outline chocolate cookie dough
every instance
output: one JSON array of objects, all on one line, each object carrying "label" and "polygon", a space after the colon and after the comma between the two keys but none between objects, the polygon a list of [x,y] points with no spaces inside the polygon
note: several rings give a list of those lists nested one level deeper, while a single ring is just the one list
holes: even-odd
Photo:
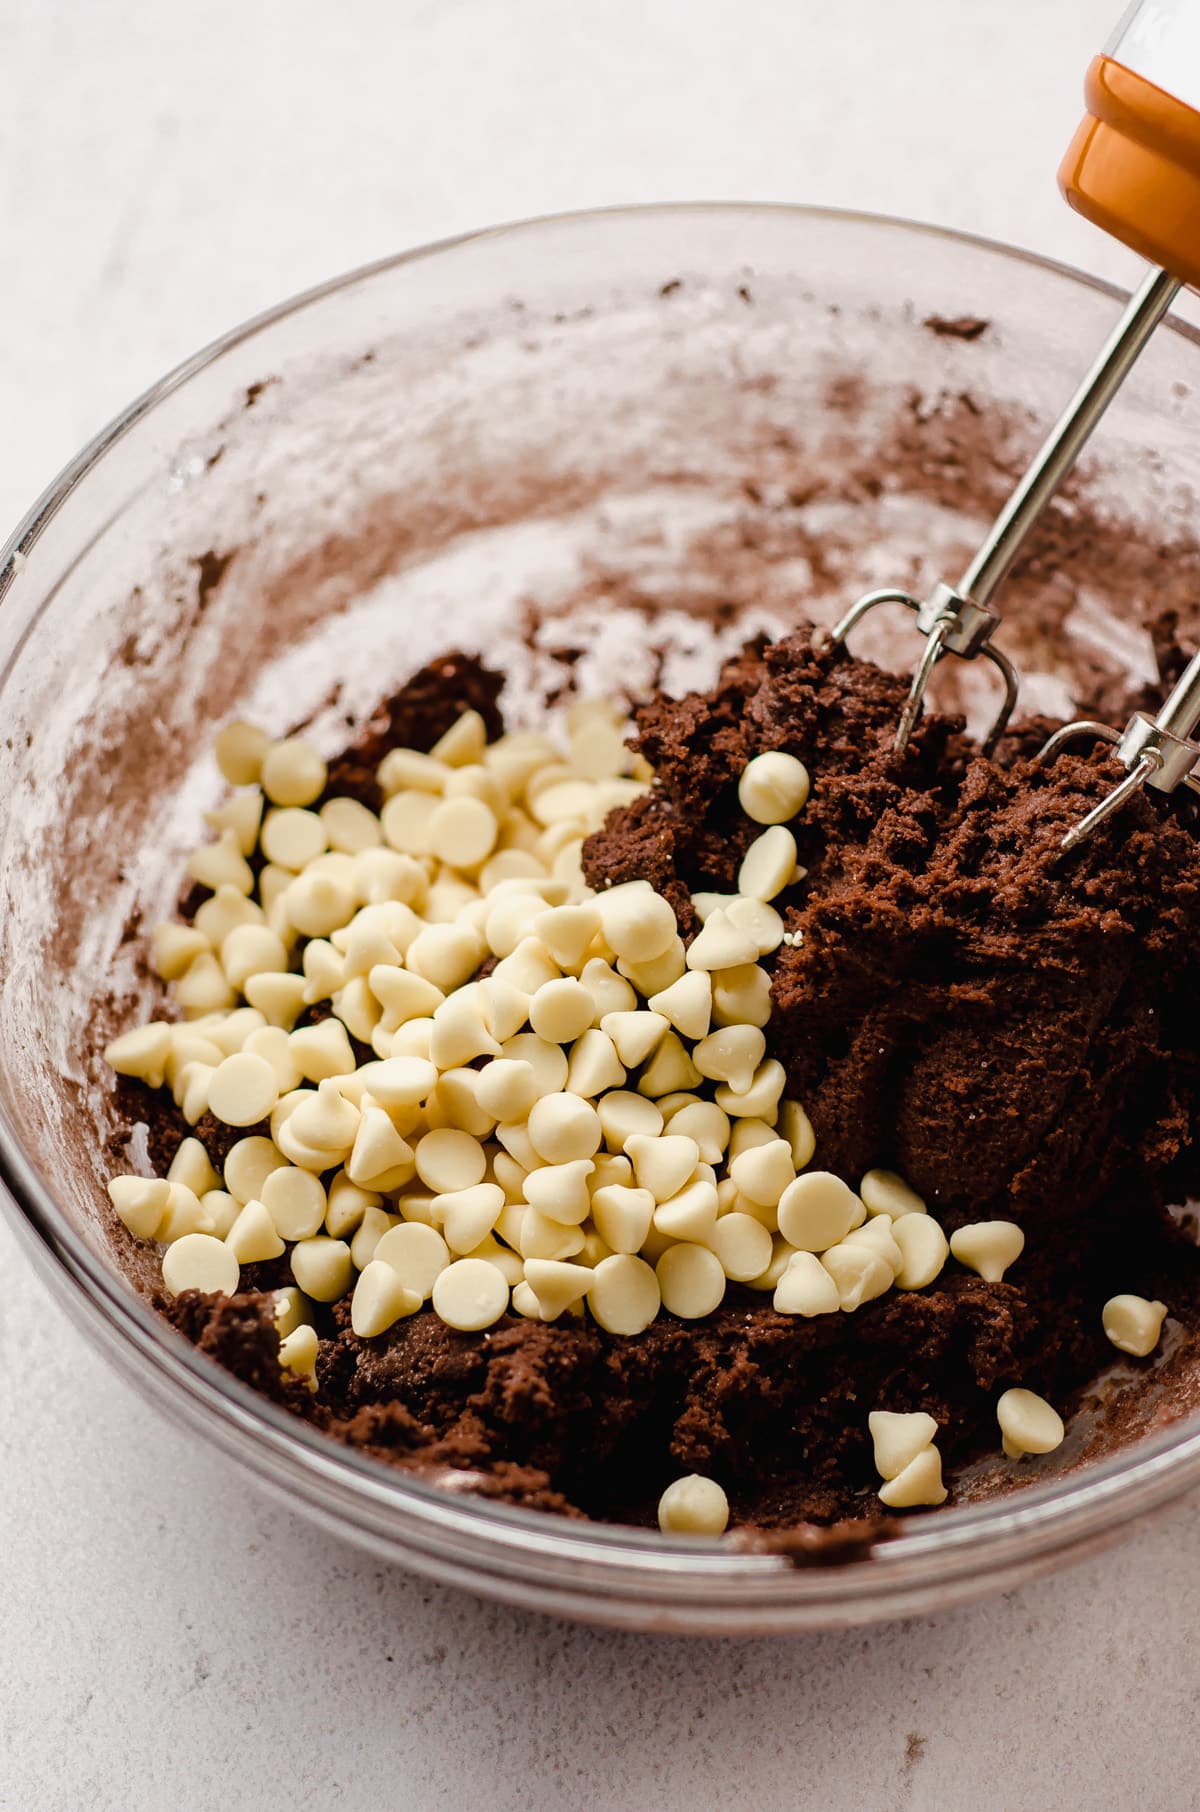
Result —
[{"label": "chocolate cookie dough", "polygon": [[[878,1407],[933,1415],[953,1502],[964,1467],[997,1447],[996,1395],[1015,1384],[1043,1393],[1066,1414],[1111,1355],[1100,1309],[1119,1290],[1163,1296],[1185,1342],[1196,1339],[1197,1254],[1165,1207],[1193,1181],[1199,1059],[1195,1012],[1200,901],[1190,808],[1145,795],[1072,857],[1058,860],[1060,834],[1112,785],[1104,754],[1034,765],[1045,725],[1027,725],[985,760],[955,719],[927,715],[900,765],[890,750],[904,686],[845,652],[818,652],[807,629],[775,644],[753,642],[728,664],[710,694],[647,700],[636,709],[637,746],[657,774],[653,789],[612,815],[584,849],[585,877],[596,887],[644,877],[673,905],[685,939],[699,931],[692,895],[733,890],[741,859],[761,829],[740,809],[737,780],[752,756],[779,748],[801,757],[815,778],[811,797],[792,827],[803,874],[776,899],[789,939],[774,957],[768,1046],[814,1123],[818,1162],[856,1187],[867,1167],[890,1163],[922,1192],[946,1230],[1001,1214],[1025,1230],[1025,1257],[1001,1283],[950,1266],[928,1289],[888,1293],[850,1315],[780,1315],[762,1293],[732,1285],[721,1307],[699,1322],[662,1315],[637,1336],[614,1337],[584,1318],[542,1323],[510,1314],[481,1334],[457,1332],[426,1308],[368,1340],[352,1333],[349,1297],[318,1310],[317,1393],[279,1378],[271,1289],[287,1279],[263,1265],[235,1298],[184,1296],[159,1306],[207,1353],[339,1439],[463,1489],[546,1511],[647,1524],[668,1482],[693,1470],[721,1482],[736,1526],[775,1530],[879,1515],[867,1412]],[[430,669],[379,713],[366,740],[331,765],[330,782],[371,804],[374,767],[389,746],[428,747],[467,703],[496,723],[497,680],[458,655]],[[128,1114],[150,1122],[150,1153],[165,1160],[187,1129],[162,1096],[125,1082]]]}]

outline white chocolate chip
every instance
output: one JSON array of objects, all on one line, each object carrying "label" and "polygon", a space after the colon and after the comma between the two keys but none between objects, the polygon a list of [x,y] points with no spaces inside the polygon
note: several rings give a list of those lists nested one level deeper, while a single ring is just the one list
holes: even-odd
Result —
[{"label": "white chocolate chip", "polygon": [[936,1447],[931,1445],[926,1447],[897,1475],[881,1488],[878,1495],[883,1503],[892,1508],[907,1508],[921,1506],[936,1506],[945,1502],[948,1494],[942,1481],[940,1456]]},{"label": "white chocolate chip", "polygon": [[737,1093],[745,1093],[751,1085],[758,1066],[765,1057],[765,1039],[761,1029],[748,1025],[720,1028],[695,1045],[692,1054],[692,1060],[702,1076],[715,1081],[728,1083]]},{"label": "white chocolate chip", "polygon": [[907,1290],[924,1288],[935,1280],[942,1270],[950,1251],[950,1246],[940,1225],[928,1214],[907,1213],[892,1222],[892,1236],[901,1253],[901,1264],[896,1273],[895,1282],[898,1288]]},{"label": "white chocolate chip", "polygon": [[280,1256],[286,1248],[265,1205],[259,1201],[251,1201],[239,1209],[232,1226],[225,1236],[225,1242],[241,1265],[270,1261]]},{"label": "white chocolate chip", "polygon": [[601,1260],[595,1267],[588,1297],[588,1306],[595,1321],[609,1333],[627,1336],[639,1334],[649,1327],[659,1312],[661,1297],[658,1280],[651,1266],[631,1253],[619,1252]]},{"label": "white chocolate chip", "polygon": [[761,1206],[775,1208],[796,1177],[790,1145],[783,1139],[771,1138],[737,1154],[730,1164],[729,1174],[739,1192]]},{"label": "white chocolate chip", "polygon": [[448,764],[427,753],[404,748],[391,750],[384,757],[376,771],[376,778],[386,797],[407,789],[437,794],[442,793],[449,775]]},{"label": "white chocolate chip", "polygon": [[635,1068],[645,1061],[661,1043],[668,1029],[668,1020],[661,1014],[644,1010],[607,1012],[601,1019],[600,1029],[612,1042],[621,1064],[627,1069]]},{"label": "white chocolate chip", "polygon": [[565,1225],[580,1225],[588,1216],[591,1205],[589,1180],[595,1167],[591,1159],[578,1159],[567,1163],[548,1165],[529,1173],[524,1180],[524,1196],[528,1204],[550,1219]]},{"label": "white chocolate chip", "polygon": [[185,1138],[177,1148],[167,1172],[167,1182],[183,1184],[198,1196],[219,1187],[221,1179],[213,1167],[203,1144],[195,1138]]},{"label": "white chocolate chip", "polygon": [[932,1416],[922,1412],[906,1413],[873,1410],[868,1417],[869,1431],[873,1442],[875,1467],[883,1480],[890,1481],[897,1478],[913,1460],[935,1440],[939,1426]]},{"label": "white chocolate chip", "polygon": [[658,1504],[658,1524],[663,1533],[716,1536],[722,1534],[728,1526],[729,1508],[725,1492],[716,1481],[698,1474],[691,1474],[677,1480],[663,1492]]},{"label": "white chocolate chip", "polygon": [[863,1176],[860,1187],[861,1197],[869,1215],[886,1215],[895,1220],[911,1214],[925,1214],[927,1210],[924,1202],[897,1173],[881,1169],[872,1169]]},{"label": "white chocolate chip", "polygon": [[156,926],[152,935],[152,965],[154,972],[167,981],[178,981],[198,956],[211,953],[207,937],[192,926],[169,923],[163,923]]},{"label": "white chocolate chip", "polygon": [[229,1126],[246,1126],[258,1123],[268,1117],[278,1100],[279,1088],[274,1069],[265,1058],[249,1053],[239,1052],[224,1059],[209,1079],[207,1097],[209,1110],[219,1119]]},{"label": "white chocolate chip", "polygon": [[671,1133],[694,1139],[698,1147],[701,1162],[716,1165],[721,1162],[729,1142],[731,1130],[729,1118],[715,1103],[698,1100],[686,1104],[670,1115],[669,1126]]},{"label": "white chocolate chip", "polygon": [[194,958],[186,973],[175,985],[175,1000],[189,1019],[231,1008],[236,1000],[235,992],[230,986],[215,956],[209,951]]},{"label": "white chocolate chip", "polygon": [[209,1224],[203,1230],[210,1231],[216,1238],[227,1239],[239,1213],[239,1206],[231,1195],[221,1189],[210,1189],[201,1196],[200,1203],[204,1220]]},{"label": "white chocolate chip", "polygon": [[224,779],[232,786],[247,786],[255,784],[260,778],[264,759],[271,745],[267,733],[256,725],[235,719],[217,731],[214,748],[217,765]]},{"label": "white chocolate chip", "polygon": [[463,1258],[455,1261],[439,1274],[433,1285],[432,1300],[434,1310],[446,1324],[464,1331],[479,1331],[493,1324],[508,1309],[510,1293],[508,1284],[498,1268],[484,1259]]},{"label": "white chocolate chip", "polygon": [[242,990],[251,977],[265,973],[285,973],[289,965],[288,952],[281,938],[268,927],[247,924],[234,927],[222,943],[221,963],[231,987]]},{"label": "white chocolate chip", "polygon": [[498,1121],[518,1121],[527,1115],[541,1092],[533,1066],[526,1060],[500,1057],[488,1063],[478,1073],[477,1098],[481,1107]]},{"label": "white chocolate chip", "polygon": [[634,963],[645,963],[661,956],[669,949],[677,935],[677,925],[674,912],[669,903],[644,880],[636,880],[612,887],[597,896],[595,902],[600,915],[604,939],[616,956]]},{"label": "white chocolate chip", "polygon": [[844,1312],[850,1313],[886,1292],[894,1283],[894,1273],[888,1261],[866,1245],[841,1242],[822,1253],[821,1262],[836,1284],[839,1296],[839,1305]]},{"label": "white chocolate chip", "polygon": [[717,1221],[711,1236],[711,1244],[728,1278],[737,1281],[748,1282],[760,1275],[770,1264],[773,1253],[772,1234],[757,1220],[746,1214],[735,1211],[725,1215]]},{"label": "white chocolate chip", "polygon": [[344,1170],[339,1170],[329,1185],[325,1229],[334,1238],[344,1238],[352,1235],[359,1226],[368,1208],[380,1209],[382,1199],[379,1194],[362,1189],[351,1181]]},{"label": "white chocolate chip", "polygon": [[715,1183],[700,1175],[655,1208],[653,1225],[658,1232],[672,1239],[713,1246],[719,1206]]},{"label": "white chocolate chip", "polygon": [[386,1233],[399,1224],[396,1218],[378,1207],[371,1206],[366,1209],[350,1243],[352,1265],[361,1271],[372,1261],[381,1242]]},{"label": "white chocolate chip", "polygon": [[468,708],[437,741],[430,752],[433,758],[451,767],[462,767],[480,762],[486,747],[486,726],[480,713]]},{"label": "white chocolate chip", "polygon": [[287,1166],[271,1172],[263,1182],[260,1199],[279,1235],[287,1241],[303,1240],[317,1233],[324,1223],[328,1204],[325,1189],[317,1176],[294,1166]]},{"label": "white chocolate chip", "polygon": [[163,1085],[166,1063],[172,1040],[172,1026],[165,1022],[152,1022],[116,1037],[105,1047],[104,1060],[120,1074],[138,1078],[155,1090]]},{"label": "white chocolate chip", "polygon": [[774,1287],[774,1309],[782,1314],[797,1314],[809,1318],[838,1311],[841,1303],[838,1285],[816,1256],[808,1252],[796,1252],[784,1244],[775,1254],[773,1265],[764,1274],[761,1287],[770,1287],[770,1270],[782,1263],[782,1268]]},{"label": "white chocolate chip", "polygon": [[574,1304],[582,1299],[593,1286],[595,1274],[590,1267],[568,1262],[530,1258],[525,1261],[525,1280],[537,1298],[542,1320],[553,1321]]},{"label": "white chocolate chip", "polygon": [[674,1032],[667,1031],[661,1039],[650,1061],[646,1066],[637,1085],[637,1092],[652,1099],[681,1090],[691,1089],[702,1081],[701,1075],[687,1050]]},{"label": "white chocolate chip", "polygon": [[351,1326],[356,1336],[365,1339],[378,1337],[401,1318],[415,1313],[421,1306],[421,1297],[406,1287],[392,1266],[373,1259],[363,1269],[355,1285],[351,1307]]},{"label": "white chocolate chip", "polygon": [[798,1172],[810,1162],[815,1149],[815,1135],[807,1115],[802,1107],[794,1101],[782,1101],[779,1108],[778,1133],[789,1142],[795,1167]]},{"label": "white chocolate chip", "polygon": [[225,830],[215,841],[192,852],[187,861],[187,872],[191,878],[214,891],[226,886],[245,896],[253,890],[254,876],[242,853],[237,835],[231,830]]},{"label": "white chocolate chip", "polygon": [[664,1135],[654,1137],[633,1134],[627,1139],[625,1148],[633,1164],[639,1187],[649,1190],[657,1204],[664,1202],[677,1193],[691,1178],[700,1160],[699,1147],[695,1141],[685,1135]]},{"label": "white chocolate chip", "polygon": [[1054,1451],[1062,1442],[1066,1433],[1061,1417],[1045,1399],[1027,1389],[1013,1388],[1004,1392],[997,1403],[997,1417],[1001,1431],[1004,1454],[1011,1459],[1018,1459],[1027,1454],[1042,1454]]},{"label": "white chocolate chip", "polygon": [[314,802],[324,789],[327,777],[325,763],[313,746],[301,738],[293,737],[271,744],[263,756],[260,776],[263,790],[273,803],[282,806],[306,806]]},{"label": "white chocolate chip", "polygon": [[626,1069],[620,1060],[611,1037],[595,1027],[587,1029],[571,1048],[567,1081],[568,1091],[593,1101],[609,1090],[620,1090],[626,1079]]},{"label": "white chocolate chip", "polygon": [[775,749],[755,757],[744,768],[738,784],[738,797],[743,810],[754,822],[766,825],[782,824],[793,818],[804,806],[809,795],[810,783],[807,771],[798,758]]},{"label": "white chocolate chip", "polygon": [[[415,1165],[413,1149],[402,1137],[384,1110],[372,1104],[366,1107],[361,1115],[352,1151],[345,1165],[347,1175],[353,1183],[364,1189],[382,1192],[399,1187],[412,1177]],[[429,1134],[429,1138],[446,1136]]]},{"label": "white chocolate chip", "polygon": [[701,930],[687,950],[685,959],[688,970],[718,971],[737,966],[755,963],[759,952],[757,940],[747,931],[733,924],[725,910],[717,909],[710,913]]},{"label": "white chocolate chip", "polygon": [[596,1230],[613,1253],[632,1255],[640,1251],[648,1236],[655,1209],[654,1198],[648,1189],[620,1184],[606,1184],[595,1190],[591,1198],[591,1214]]},{"label": "white chocolate chip", "polygon": [[501,1047],[489,1030],[485,1018],[485,998],[477,985],[456,988],[434,1011],[430,1048],[430,1061],[439,1069],[460,1067],[481,1056],[500,1056]]},{"label": "white chocolate chip", "polygon": [[567,1093],[553,1093],[544,1096],[535,1104],[528,1117],[528,1135],[540,1159],[552,1164],[566,1163],[576,1159],[593,1157],[601,1142],[602,1128],[598,1114],[591,1104]]},{"label": "white chocolate chip", "polygon": [[579,1039],[592,1025],[594,1007],[591,995],[578,980],[566,976],[542,984],[533,995],[529,1004],[528,1019],[533,1032],[546,1041],[563,1045]]},{"label": "white chocolate chip", "polygon": [[391,1228],[382,1234],[374,1249],[374,1258],[389,1265],[397,1274],[405,1289],[416,1294],[419,1301],[428,1300],[436,1279],[451,1261],[448,1243],[435,1228],[412,1220]]},{"label": "white chocolate chip", "polygon": [[1130,1356],[1146,1357],[1155,1349],[1161,1336],[1162,1326],[1168,1311],[1165,1304],[1157,1300],[1149,1300],[1134,1294],[1117,1294],[1103,1305],[1102,1320],[1105,1334],[1114,1347]]},{"label": "white chocolate chip", "polygon": [[238,1288],[239,1264],[234,1252],[223,1242],[208,1234],[196,1232],[184,1235],[168,1247],[162,1262],[163,1285],[171,1296],[177,1296],[189,1289],[208,1294],[234,1294]]},{"label": "white chocolate chip", "polygon": [[354,911],[356,902],[353,890],[336,876],[310,868],[297,876],[282,895],[280,901],[289,924],[306,937],[325,937],[348,922]]},{"label": "white chocolate chip", "polygon": [[738,891],[742,896],[769,902],[791,883],[797,860],[797,851],[793,834],[781,823],[776,823],[766,830],[751,844],[740,866],[738,877]]},{"label": "white chocolate chip", "polygon": [[718,1307],[725,1293],[726,1279],[720,1261],[712,1251],[698,1244],[680,1243],[670,1246],[660,1257],[655,1268],[664,1308],[682,1319],[697,1319],[706,1316]]},{"label": "white chocolate chip", "polygon": [[319,814],[300,808],[278,808],[267,813],[261,830],[261,847],[270,862],[297,873],[328,849],[328,838],[325,824]]},{"label": "white chocolate chip", "polygon": [[108,1183],[107,1190],[114,1209],[122,1223],[135,1237],[146,1240],[156,1239],[167,1212],[170,1200],[170,1184],[164,1179],[125,1175],[113,1177]]},{"label": "white chocolate chip", "polygon": [[718,1026],[741,1025],[764,1027],[771,1016],[770,975],[757,964],[747,963],[714,973],[712,977],[713,1019]]},{"label": "white chocolate chip", "polygon": [[640,993],[648,998],[665,989],[683,976],[686,968],[686,953],[682,939],[676,936],[663,954],[649,961],[635,962],[623,957],[618,959],[617,966],[619,971]]},{"label": "white chocolate chip", "polygon": [[281,1369],[296,1378],[307,1382],[312,1389],[316,1387],[315,1369],[319,1351],[319,1341],[315,1329],[310,1325],[303,1325],[296,1328],[280,1341],[279,1360]]},{"label": "white chocolate chip", "polygon": [[726,916],[731,924],[754,940],[758,956],[766,955],[778,948],[784,937],[784,923],[778,912],[767,903],[756,899],[737,897],[726,907]]},{"label": "white chocolate chip", "polygon": [[478,868],[494,850],[499,830],[495,814],[482,799],[466,795],[445,798],[436,804],[428,820],[425,835],[429,850],[442,861],[459,869],[469,870]]},{"label": "white chocolate chip", "polygon": [[779,1100],[786,1082],[786,1073],[777,1059],[767,1058],[756,1070],[750,1088],[743,1092],[736,1091],[729,1085],[721,1085],[715,1092],[716,1103],[730,1116],[774,1120],[778,1112]]},{"label": "white chocolate chip", "polygon": [[479,1182],[473,1185],[435,1195],[432,1205],[433,1217],[440,1224],[445,1241],[452,1252],[458,1255],[466,1255],[474,1251],[493,1230],[505,1202],[503,1189],[495,1183]]},{"label": "white chocolate chip", "polygon": [[577,972],[583,965],[589,948],[601,927],[600,912],[593,901],[570,904],[543,910],[531,923],[532,934],[539,938],[553,959],[564,971]]},{"label": "white chocolate chip", "polygon": [[663,1117],[659,1106],[639,1094],[624,1090],[614,1090],[602,1096],[596,1104],[606,1147],[610,1153],[623,1153],[629,1138],[636,1136],[656,1138],[663,1128]]},{"label": "white chocolate chip", "polygon": [[461,1130],[445,1128],[428,1132],[418,1142],[415,1153],[417,1173],[425,1185],[436,1194],[450,1193],[469,1188],[483,1181],[486,1171],[486,1156],[479,1141]]},{"label": "white chocolate chip", "polygon": [[344,1295],[351,1285],[353,1266],[350,1247],[343,1241],[319,1234],[294,1246],[291,1252],[291,1269],[296,1282],[307,1295],[319,1302],[332,1302]]},{"label": "white chocolate chip", "polygon": [[241,853],[248,858],[253,853],[259,840],[263,810],[263,798],[260,789],[238,792],[217,808],[204,814],[206,824],[216,832],[232,831],[236,837]]},{"label": "white chocolate chip", "polygon": [[432,1015],[445,998],[443,991],[431,982],[412,972],[393,965],[377,965],[369,971],[368,984],[392,1022],[392,1030],[409,1021]]},{"label": "white chocolate chip", "polygon": [[712,1008],[712,980],[705,970],[693,970],[687,972],[668,987],[651,996],[648,1004],[653,1013],[662,1015],[679,1033],[692,1040],[703,1039],[709,1032]]},{"label": "white chocolate chip", "polygon": [[598,957],[593,957],[585,963],[580,975],[581,982],[591,995],[594,1003],[594,1018],[603,1027],[604,1017],[611,1013],[636,1011],[638,1004],[637,994],[628,981],[617,973],[609,963]]},{"label": "white chocolate chip", "polygon": [[305,985],[302,977],[291,973],[260,971],[247,977],[242,989],[246,998],[254,1007],[262,1012],[269,1024],[290,1031],[305,1005]]},{"label": "white chocolate chip", "polygon": [[348,797],[338,797],[326,802],[320,809],[320,815],[330,846],[336,851],[354,855],[378,848],[382,843],[382,832],[379,818],[359,801]]},{"label": "white chocolate chip", "polygon": [[975,1223],[958,1229],[951,1235],[949,1243],[951,1253],[960,1263],[973,1270],[987,1283],[1001,1282],[1005,1272],[1023,1252],[1025,1242],[1024,1233],[1015,1223],[1002,1220]]},{"label": "white chocolate chip", "polygon": [[295,1285],[282,1287],[274,1292],[274,1326],[281,1341],[298,1328],[310,1324],[310,1308],[302,1292]]},{"label": "white chocolate chip", "polygon": [[863,1246],[874,1252],[886,1262],[892,1274],[893,1281],[903,1264],[902,1250],[894,1238],[892,1230],[893,1224],[888,1216],[878,1216],[867,1220],[865,1224],[847,1234],[843,1243]]},{"label": "white chocolate chip", "polygon": [[865,1218],[862,1203],[843,1181],[830,1172],[814,1171],[798,1177],[786,1187],[778,1203],[779,1230],[791,1245],[800,1250],[819,1253],[835,1246]]}]

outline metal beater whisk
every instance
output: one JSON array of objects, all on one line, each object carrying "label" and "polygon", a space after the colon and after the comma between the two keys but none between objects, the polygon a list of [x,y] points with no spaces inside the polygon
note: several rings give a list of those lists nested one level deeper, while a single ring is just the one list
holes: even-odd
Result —
[{"label": "metal beater whisk", "polygon": [[[1076,393],[1018,485],[957,587],[939,582],[924,602],[897,588],[876,591],[860,599],[832,631],[832,642],[840,644],[870,611],[893,602],[911,610],[926,641],[898,727],[894,750],[900,756],[907,748],[934,666],[946,654],[990,660],[1002,677],[1005,695],[983,746],[991,748],[1002,733],[1016,703],[1019,681],[1010,659],[991,641],[1001,620],[991,601],[1034,527],[1183,284],[1200,282],[1200,73],[1200,11],[1191,0],[1144,0],[1132,6],[1087,74],[1088,112],[1060,170],[1060,181],[1071,205],[1154,260],[1154,265]],[[1089,734],[1110,741],[1127,771],[1125,780],[1062,839],[1063,851],[1074,848],[1144,785],[1169,794],[1182,784],[1200,794],[1200,780],[1191,772],[1200,755],[1193,733],[1200,722],[1200,654],[1190,664],[1156,717],[1137,712],[1123,731],[1087,720],[1066,725],[1047,742],[1037,759],[1047,762],[1071,739]]]}]

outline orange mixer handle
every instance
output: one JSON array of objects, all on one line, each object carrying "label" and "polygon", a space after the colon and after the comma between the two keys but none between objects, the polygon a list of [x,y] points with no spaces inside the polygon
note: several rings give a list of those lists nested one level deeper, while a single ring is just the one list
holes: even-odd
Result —
[{"label": "orange mixer handle", "polygon": [[1085,89],[1087,112],[1058,171],[1061,190],[1074,209],[1152,262],[1193,286],[1200,287],[1200,7],[1192,0],[1143,0],[1128,11],[1103,53],[1088,68]]}]

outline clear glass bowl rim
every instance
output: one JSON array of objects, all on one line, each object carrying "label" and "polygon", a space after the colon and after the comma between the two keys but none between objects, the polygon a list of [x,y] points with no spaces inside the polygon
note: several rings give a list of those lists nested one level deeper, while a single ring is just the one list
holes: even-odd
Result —
[{"label": "clear glass bowl rim", "polygon": [[[943,1513],[873,1547],[869,1563],[791,1566],[778,1557],[703,1538],[685,1540],[615,1525],[585,1524],[450,1493],[323,1437],[213,1365],[139,1299],[82,1240],[30,1165],[0,1104],[0,1202],[46,1283],[127,1377],[275,1491],[332,1529],[429,1574],[513,1602],[626,1626],[742,1631],[830,1626],[910,1613],[995,1590],[1113,1540],[1121,1528],[1200,1483],[1200,1416],[1190,1416],[1106,1461],[1006,1498]],[[971,248],[1122,300],[1126,291],[1064,263],[975,234],[867,211],[782,203],[686,202],[563,212],[455,235],[356,268],[251,317],[166,373],[101,430],[51,482],[0,549],[0,607],[21,562],[70,495],[122,437],[224,354],[326,297],[409,263],[438,257],[468,243],[633,216],[806,217]],[[1164,328],[1200,346],[1200,331],[1173,317]]]}]

